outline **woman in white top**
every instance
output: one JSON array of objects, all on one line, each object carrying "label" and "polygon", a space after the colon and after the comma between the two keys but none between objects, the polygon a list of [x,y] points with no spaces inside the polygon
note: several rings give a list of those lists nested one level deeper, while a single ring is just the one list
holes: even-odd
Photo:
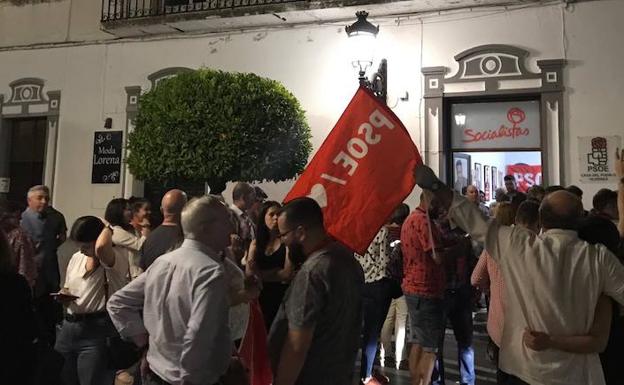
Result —
[{"label": "woman in white top", "polygon": [[106,344],[106,338],[114,335],[115,331],[106,311],[106,298],[124,285],[124,280],[115,269],[115,258],[112,252],[104,253],[96,257],[95,243],[98,237],[111,237],[110,228],[106,227],[98,217],[86,216],[76,219],[71,231],[71,239],[79,245],[80,250],[73,255],[69,263],[63,288],[56,298],[66,306],[66,315],[57,336],[55,348],[64,358],[62,377],[64,385],[110,385],[114,382],[115,370],[109,368],[108,352]]},{"label": "woman in white top", "polygon": [[105,213],[105,219],[113,228],[113,235],[112,239],[116,260],[121,262],[114,268],[123,276],[130,280],[135,278],[143,271],[140,267],[140,249],[145,239],[148,229],[144,227],[142,232],[137,233],[131,225],[132,215],[132,211],[128,200],[121,198],[117,198],[110,201],[107,206]]}]

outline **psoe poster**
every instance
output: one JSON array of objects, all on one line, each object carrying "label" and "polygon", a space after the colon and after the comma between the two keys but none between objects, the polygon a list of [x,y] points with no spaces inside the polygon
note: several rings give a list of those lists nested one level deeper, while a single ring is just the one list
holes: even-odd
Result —
[{"label": "psoe poster", "polygon": [[584,136],[579,138],[579,151],[580,181],[586,183],[592,183],[617,182],[617,179],[614,168],[616,149],[621,147],[621,136]]}]

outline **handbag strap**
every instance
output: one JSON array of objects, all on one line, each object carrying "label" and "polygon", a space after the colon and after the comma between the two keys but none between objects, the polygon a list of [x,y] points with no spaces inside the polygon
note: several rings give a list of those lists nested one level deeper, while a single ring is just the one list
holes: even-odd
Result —
[{"label": "handbag strap", "polygon": [[106,269],[102,264],[100,261],[100,267],[102,267],[104,275],[104,290],[105,300],[105,304],[107,304],[109,299],[109,284],[108,275],[106,271]]}]

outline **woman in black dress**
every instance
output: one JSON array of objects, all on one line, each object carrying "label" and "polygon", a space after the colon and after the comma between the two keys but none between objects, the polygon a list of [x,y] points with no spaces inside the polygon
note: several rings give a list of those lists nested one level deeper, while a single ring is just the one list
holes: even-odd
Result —
[{"label": "woman in black dress", "polygon": [[281,303],[288,285],[294,274],[294,268],[290,260],[285,246],[281,241],[277,224],[277,219],[281,205],[274,201],[268,201],[263,204],[257,224],[256,238],[250,245],[247,261],[246,271],[247,275],[256,275],[262,282],[262,289],[259,299],[267,330],[269,330]]}]

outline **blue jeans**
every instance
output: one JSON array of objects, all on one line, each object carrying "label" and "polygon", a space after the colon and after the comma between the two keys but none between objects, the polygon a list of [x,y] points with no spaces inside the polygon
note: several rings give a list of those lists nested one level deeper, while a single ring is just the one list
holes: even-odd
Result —
[{"label": "blue jeans", "polygon": [[364,379],[371,376],[374,362],[378,347],[378,340],[392,299],[391,292],[391,281],[384,279],[370,283],[366,283],[363,288],[362,308],[363,312],[363,329],[362,333],[363,337],[362,344],[361,369],[360,377]]},{"label": "blue jeans", "polygon": [[[471,286],[465,286],[461,288],[446,291],[445,300],[445,313],[451,323],[457,343],[458,349],[458,360],[460,375],[460,384],[475,385],[474,355],[474,351],[472,347],[473,331]],[[445,384],[444,357],[443,350],[444,344],[442,340],[432,375],[432,385],[441,385]]]},{"label": "blue jeans", "polygon": [[116,370],[110,368],[106,343],[106,338],[114,334],[114,328],[107,315],[101,318],[92,319],[75,322],[64,321],[57,335],[55,348],[64,358],[64,362],[61,377],[64,385],[113,385]]}]

